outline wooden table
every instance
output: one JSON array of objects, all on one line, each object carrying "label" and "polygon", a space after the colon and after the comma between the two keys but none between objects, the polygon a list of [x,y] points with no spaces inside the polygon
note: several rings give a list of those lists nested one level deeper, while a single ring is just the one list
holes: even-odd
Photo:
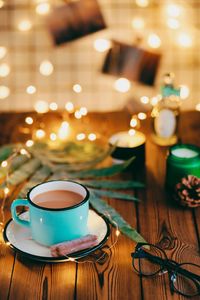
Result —
[{"label": "wooden table", "polygon": [[[185,299],[177,294],[171,295],[167,274],[150,278],[141,278],[133,271],[130,255],[136,244],[121,234],[116,246],[110,250],[109,256],[105,261],[93,264],[88,263],[80,264],[72,262],[51,264],[39,263],[26,259],[8,247],[2,246],[3,250],[0,255],[0,299],[32,300],[41,299],[80,299],[84,300],[91,299],[135,300],[144,299]],[[108,201],[112,206],[117,209],[126,220],[139,231],[148,242],[157,243],[164,249],[169,257],[179,262],[199,262],[199,247],[200,209],[190,210],[174,205],[169,196],[167,196],[164,190],[166,155],[167,148],[162,148],[152,143],[150,136],[150,120],[146,120],[142,124],[141,130],[147,135],[146,152],[146,170],[135,169],[131,175],[122,175],[123,179],[128,177],[139,178],[146,182],[147,186],[146,190],[138,191],[137,195],[142,201],[138,204],[128,203],[124,201],[116,200]],[[88,127],[99,132],[106,138],[114,132],[127,129],[129,125],[130,117],[127,112],[116,112],[118,113],[89,114],[81,124],[81,130]],[[25,125],[24,120],[28,114],[16,114],[9,113],[0,115],[0,143],[3,144],[27,139],[28,135],[22,132]],[[181,113],[179,131],[179,136],[184,143],[200,144],[200,123],[199,112]],[[52,114],[41,117],[48,123],[61,118],[59,114]],[[114,231],[108,241],[111,245],[114,236]],[[8,203],[6,216],[10,219],[9,207]],[[21,137],[19,137],[19,128],[21,128]],[[16,197],[14,191],[12,198]]]}]

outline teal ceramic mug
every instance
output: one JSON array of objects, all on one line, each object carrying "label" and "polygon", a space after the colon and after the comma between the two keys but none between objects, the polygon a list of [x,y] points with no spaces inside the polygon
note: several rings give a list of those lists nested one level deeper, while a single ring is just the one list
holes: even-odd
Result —
[{"label": "teal ceramic mug", "polygon": [[[18,224],[30,228],[33,239],[39,243],[48,246],[65,241],[75,239],[83,236],[88,233],[87,224],[89,208],[89,192],[85,186],[73,181],[57,180],[59,181],[50,181],[42,183],[32,188],[27,195],[27,199],[18,199],[12,202],[11,208],[12,218]],[[55,193],[60,192],[75,193],[80,196],[80,202],[73,204],[73,199],[69,199],[70,206],[66,205],[66,207],[59,208],[55,208],[56,201],[59,201],[58,197],[54,199]],[[19,206],[25,206],[29,208],[30,221],[23,220],[17,215],[16,208]],[[43,201],[46,196],[49,207],[43,207]]]}]

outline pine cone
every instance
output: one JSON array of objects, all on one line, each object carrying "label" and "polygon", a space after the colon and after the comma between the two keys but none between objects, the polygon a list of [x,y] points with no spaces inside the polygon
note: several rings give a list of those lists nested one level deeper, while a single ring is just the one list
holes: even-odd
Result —
[{"label": "pine cone", "polygon": [[198,177],[192,175],[188,175],[187,177],[182,178],[181,182],[177,183],[175,187],[175,192],[174,196],[175,200],[179,202],[182,206],[185,206],[192,207],[192,208],[200,206],[200,178],[196,178]]}]

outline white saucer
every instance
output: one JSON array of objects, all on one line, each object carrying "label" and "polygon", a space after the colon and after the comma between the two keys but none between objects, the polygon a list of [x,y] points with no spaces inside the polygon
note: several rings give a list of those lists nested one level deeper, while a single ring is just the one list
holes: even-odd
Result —
[{"label": "white saucer", "polygon": [[[17,224],[11,219],[6,225],[4,229],[4,238],[5,242],[9,244],[10,247],[14,249],[18,252],[30,258],[38,261],[49,262],[63,262],[69,259],[65,257],[60,257],[56,258],[51,256],[49,247],[43,246],[34,241],[31,236],[30,229],[25,227],[23,227]],[[92,210],[89,210],[88,225],[89,233],[93,234],[98,236],[98,244],[94,247],[88,249],[82,250],[73,254],[70,254],[70,257],[81,258],[86,256],[97,249],[99,249],[106,241],[110,233],[110,229],[108,224],[106,220],[102,217]],[[29,217],[29,212],[25,212],[20,215],[20,218],[25,219]]]}]

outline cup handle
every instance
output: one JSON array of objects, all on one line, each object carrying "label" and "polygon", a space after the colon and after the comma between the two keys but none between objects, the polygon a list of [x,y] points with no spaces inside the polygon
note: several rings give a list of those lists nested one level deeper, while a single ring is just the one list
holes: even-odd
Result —
[{"label": "cup handle", "polygon": [[13,201],[11,207],[11,211],[12,217],[15,222],[21,226],[26,227],[30,227],[30,222],[25,220],[20,219],[17,214],[16,209],[16,207],[21,206],[25,206],[29,207],[29,204],[27,200],[25,199],[17,199]]}]

